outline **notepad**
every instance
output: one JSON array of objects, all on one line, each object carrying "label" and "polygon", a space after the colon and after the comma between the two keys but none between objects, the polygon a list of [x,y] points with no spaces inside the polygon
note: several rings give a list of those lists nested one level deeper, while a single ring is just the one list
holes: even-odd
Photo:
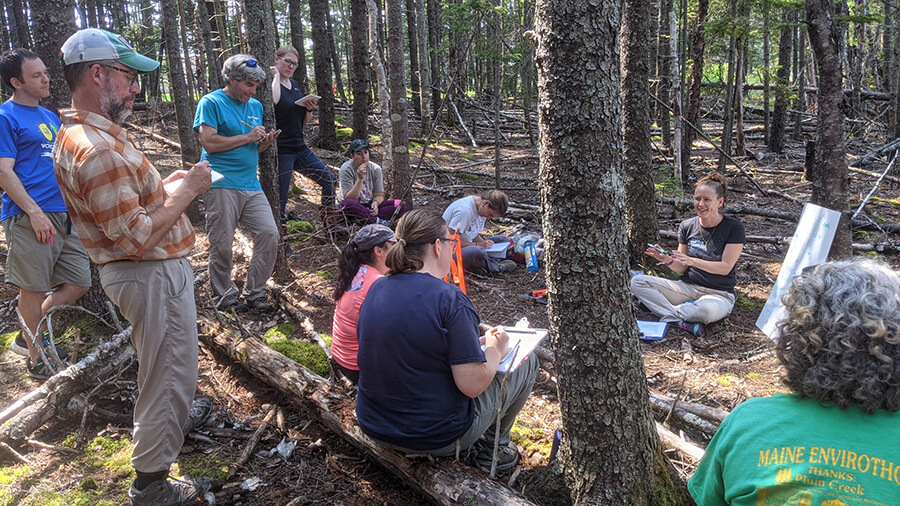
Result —
[{"label": "notepad", "polygon": [[509,348],[507,353],[503,358],[498,366],[498,372],[511,372],[518,368],[525,359],[538,345],[541,341],[549,335],[549,331],[544,329],[518,328],[508,327],[504,329],[509,337]]},{"label": "notepad", "polygon": [[[171,195],[182,184],[183,178],[179,179],[171,182],[164,185],[164,188],[167,193]],[[210,171],[211,178],[212,184],[224,178],[222,174],[214,170]]]},{"label": "notepad", "polygon": [[638,328],[642,335],[641,335],[640,339],[646,341],[655,341],[662,340],[665,336],[668,324],[665,322],[647,321],[637,320]]},{"label": "notepad", "polygon": [[506,252],[510,245],[510,243],[506,242],[500,242],[498,243],[494,243],[491,247],[486,249],[488,256],[495,258],[506,258]]}]

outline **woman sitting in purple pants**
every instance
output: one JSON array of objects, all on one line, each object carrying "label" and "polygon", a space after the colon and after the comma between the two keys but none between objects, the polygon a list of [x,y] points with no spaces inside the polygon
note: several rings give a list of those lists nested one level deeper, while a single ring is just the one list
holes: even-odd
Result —
[{"label": "woman sitting in purple pants", "polygon": [[363,139],[354,139],[350,145],[350,153],[352,158],[342,165],[339,175],[340,189],[340,200],[339,206],[345,215],[352,220],[367,224],[382,224],[389,225],[405,213],[407,208],[406,203],[401,200],[385,200],[382,168],[369,160],[369,143]]}]

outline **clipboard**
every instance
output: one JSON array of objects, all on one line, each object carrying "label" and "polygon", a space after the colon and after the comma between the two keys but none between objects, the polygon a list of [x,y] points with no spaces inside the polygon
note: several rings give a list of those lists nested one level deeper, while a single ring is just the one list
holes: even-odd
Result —
[{"label": "clipboard", "polygon": [[509,348],[507,353],[500,362],[498,366],[498,372],[506,373],[508,369],[511,372],[518,368],[529,354],[537,347],[539,343],[549,335],[549,331],[545,329],[521,328],[509,327],[504,329],[509,336]]}]

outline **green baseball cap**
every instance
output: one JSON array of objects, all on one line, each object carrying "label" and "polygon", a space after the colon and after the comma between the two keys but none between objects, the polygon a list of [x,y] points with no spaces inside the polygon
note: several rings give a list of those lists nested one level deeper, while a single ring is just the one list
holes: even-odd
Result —
[{"label": "green baseball cap", "polygon": [[138,53],[133,47],[123,36],[100,29],[90,28],[78,31],[67,39],[61,49],[63,66],[84,62],[114,60],[140,72],[151,72],[159,67],[159,62]]},{"label": "green baseball cap", "polygon": [[366,139],[356,139],[351,142],[349,149],[351,153],[355,153],[365,148],[369,148],[370,147]]}]

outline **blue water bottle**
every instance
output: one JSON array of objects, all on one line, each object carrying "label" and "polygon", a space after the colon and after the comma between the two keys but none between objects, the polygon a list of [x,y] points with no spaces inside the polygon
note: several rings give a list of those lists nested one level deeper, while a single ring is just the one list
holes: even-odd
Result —
[{"label": "blue water bottle", "polygon": [[536,252],[534,242],[528,240],[524,245],[524,253],[526,265],[527,270],[534,272],[538,271],[538,261]]}]

